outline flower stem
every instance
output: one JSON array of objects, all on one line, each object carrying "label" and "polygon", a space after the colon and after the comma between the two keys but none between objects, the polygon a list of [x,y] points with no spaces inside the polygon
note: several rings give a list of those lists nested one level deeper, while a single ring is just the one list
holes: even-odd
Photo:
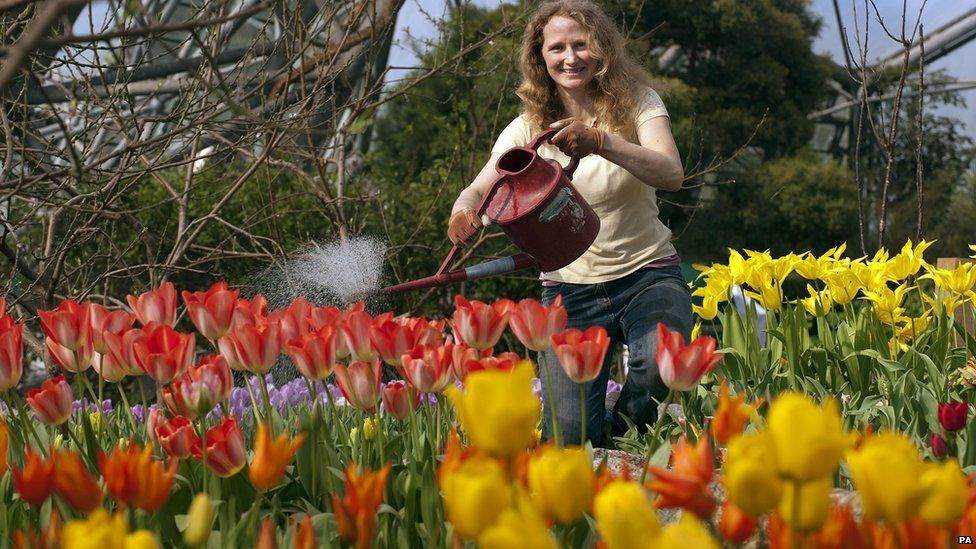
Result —
[{"label": "flower stem", "polygon": [[675,394],[674,390],[670,389],[662,405],[662,410],[655,422],[650,439],[645,448],[645,461],[640,482],[643,484],[645,480],[650,460],[657,447],[656,443],[663,425],[663,421],[668,412],[668,408],[674,398]]},{"label": "flower stem", "polygon": [[539,353],[539,358],[540,368],[543,372],[545,382],[547,399],[548,401],[547,405],[550,409],[552,434],[558,448],[563,446],[562,435],[558,422],[550,374],[548,367],[548,362],[545,356],[545,351]]}]

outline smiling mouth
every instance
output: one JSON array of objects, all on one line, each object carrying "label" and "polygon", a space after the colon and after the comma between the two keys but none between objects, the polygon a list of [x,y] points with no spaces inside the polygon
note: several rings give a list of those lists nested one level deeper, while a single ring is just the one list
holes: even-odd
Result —
[{"label": "smiling mouth", "polygon": [[562,68],[560,71],[561,73],[569,75],[578,75],[584,72],[585,67],[580,67],[576,68]]}]

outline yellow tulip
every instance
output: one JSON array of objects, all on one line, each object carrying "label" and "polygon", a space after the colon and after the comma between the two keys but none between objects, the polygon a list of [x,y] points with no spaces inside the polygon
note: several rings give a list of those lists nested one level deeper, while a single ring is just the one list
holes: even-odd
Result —
[{"label": "yellow tulip", "polygon": [[482,549],[556,549],[558,546],[549,531],[544,520],[527,500],[527,496],[521,491],[517,498],[517,505],[506,509],[502,511],[495,523],[485,528],[478,538],[478,546]]},{"label": "yellow tulip", "polygon": [[817,317],[823,316],[830,312],[833,306],[832,300],[828,291],[817,292],[812,286],[808,284],[807,289],[809,293],[809,297],[800,299],[800,302],[810,315]]},{"label": "yellow tulip", "polygon": [[785,482],[783,496],[779,505],[779,513],[790,527],[796,530],[807,532],[820,528],[827,518],[831,505],[830,494],[832,487],[832,478],[828,476],[822,479],[802,483],[796,482]]},{"label": "yellow tulip", "polygon": [[776,457],[774,442],[770,433],[764,430],[733,438],[728,445],[723,474],[723,479],[729,499],[746,514],[756,518],[774,508],[780,500],[784,485],[777,475]]},{"label": "yellow tulip", "polygon": [[539,400],[532,391],[533,368],[528,361],[522,361],[511,372],[500,370],[486,370],[472,373],[467,377],[465,392],[458,391],[455,387],[450,387],[445,391],[454,406],[463,429],[475,447],[495,456],[511,456],[533,444],[535,430],[541,414],[541,406]]},{"label": "yellow tulip", "polygon": [[835,303],[841,306],[851,302],[862,288],[862,284],[856,275],[846,266],[835,266],[823,277],[823,281],[827,284],[827,288],[831,298]]},{"label": "yellow tulip", "polygon": [[732,285],[745,283],[752,276],[751,271],[754,264],[748,263],[738,251],[729,249],[730,256],[727,265]]},{"label": "yellow tulip", "polygon": [[78,519],[67,522],[61,532],[61,548],[66,549],[158,549],[160,545],[153,534],[145,529],[129,534],[124,514],[120,512],[110,515],[104,508],[98,508],[89,515],[87,519]]},{"label": "yellow tulip", "polygon": [[720,546],[697,517],[692,513],[682,513],[680,519],[664,528],[661,536],[660,543],[656,546],[660,549],[718,549]]},{"label": "yellow tulip", "polygon": [[711,297],[705,297],[701,305],[693,304],[693,313],[703,320],[712,320],[718,315],[718,307],[719,301]]},{"label": "yellow tulip", "polygon": [[860,496],[865,517],[874,520],[884,520],[890,523],[898,523],[915,515],[926,496],[928,489],[920,480],[926,468],[915,445],[902,433],[886,432],[867,439],[859,448],[848,455],[847,462],[851,477]]},{"label": "yellow tulip", "polygon": [[928,273],[920,278],[932,279],[938,288],[948,293],[958,296],[967,296],[972,297],[973,293],[973,287],[976,286],[976,263],[961,263],[953,269],[941,269],[933,267],[927,269]]},{"label": "yellow tulip", "polygon": [[607,549],[644,548],[650,546],[649,539],[659,537],[661,528],[656,511],[648,499],[645,490],[639,485],[630,481],[615,480],[602,489],[594,501],[594,515],[600,535]]},{"label": "yellow tulip", "polygon": [[364,440],[372,440],[376,437],[377,431],[377,426],[375,418],[369,417],[364,419],[362,432]]},{"label": "yellow tulip", "polygon": [[510,506],[510,490],[501,467],[496,461],[488,458],[472,458],[463,462],[455,469],[441,479],[441,487],[448,518],[459,535],[468,539],[476,539],[486,527],[494,523],[504,509]]},{"label": "yellow tulip", "polygon": [[789,480],[809,481],[821,478],[832,473],[837,467],[844,452],[851,444],[852,438],[844,429],[835,400],[827,399],[820,408],[806,395],[798,393],[785,393],[778,396],[773,402],[767,418],[768,430],[772,434],[779,474]]},{"label": "yellow tulip", "polygon": [[921,478],[921,484],[927,488],[928,495],[922,504],[919,513],[922,519],[932,524],[943,526],[951,525],[961,517],[965,509],[967,501],[967,480],[957,461],[951,460],[941,464],[930,464]]},{"label": "yellow tulip", "polygon": [[781,286],[778,280],[765,278],[756,282],[757,286],[752,286],[758,291],[744,291],[746,295],[756,300],[767,310],[772,311],[779,310],[782,306],[783,295]]},{"label": "yellow tulip", "polygon": [[568,524],[580,518],[591,506],[594,494],[595,476],[591,460],[583,449],[559,449],[552,447],[546,447],[534,455],[528,466],[528,482],[533,503],[545,514],[563,524]]},{"label": "yellow tulip", "polygon": [[912,241],[908,240],[901,250],[899,254],[895,255],[888,263],[887,267],[889,276],[894,280],[899,281],[903,280],[917,273],[924,264],[923,254],[926,249],[931,246],[934,242],[928,242],[922,239],[917,246],[913,246]]},{"label": "yellow tulip", "polygon": [[187,528],[183,533],[183,537],[185,544],[191,547],[199,547],[206,544],[211,533],[213,518],[213,508],[211,500],[208,494],[202,492],[195,495],[189,507]]},{"label": "yellow tulip", "polygon": [[897,319],[901,318],[904,311],[901,305],[905,295],[911,288],[903,284],[893,290],[884,284],[875,291],[864,290],[864,298],[872,303],[874,311],[879,320],[884,323],[893,326]]},{"label": "yellow tulip", "polygon": [[123,542],[123,549],[160,549],[160,545],[153,533],[147,530],[139,530],[126,536]]}]

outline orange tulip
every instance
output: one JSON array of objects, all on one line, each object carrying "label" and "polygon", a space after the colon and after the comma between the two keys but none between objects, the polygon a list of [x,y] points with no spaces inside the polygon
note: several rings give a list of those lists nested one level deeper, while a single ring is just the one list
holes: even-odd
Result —
[{"label": "orange tulip", "polygon": [[336,379],[343,396],[353,406],[368,413],[374,410],[380,396],[381,378],[381,366],[378,360],[370,362],[355,361],[346,366],[338,363],[335,368]]},{"label": "orange tulip", "polygon": [[301,521],[296,520],[294,525],[293,544],[294,549],[315,549],[319,546],[310,515],[305,515]]},{"label": "orange tulip", "polygon": [[458,340],[473,348],[480,350],[493,347],[503,333],[515,304],[509,299],[500,299],[489,305],[480,301],[469,301],[461,295],[455,295],[455,308],[452,325]]},{"label": "orange tulip", "polygon": [[813,542],[821,549],[833,549],[862,548],[867,549],[872,546],[869,542],[867,529],[860,528],[854,517],[850,504],[835,505],[830,511],[827,519],[823,526],[811,536]]},{"label": "orange tulip", "polygon": [[[246,463],[246,454],[243,436],[233,416],[228,416],[222,423],[209,429],[205,435],[207,447],[206,464],[214,473],[223,478],[232,476],[241,470]],[[195,444],[191,449],[192,455],[198,459],[203,459],[202,444]]]},{"label": "orange tulip", "polygon": [[136,319],[135,315],[124,310],[120,309],[111,310],[102,305],[95,303],[89,305],[89,319],[91,326],[94,352],[105,355],[109,350],[104,334],[114,334],[119,335],[131,329]]},{"label": "orange tulip", "polygon": [[151,322],[142,329],[140,337],[133,342],[133,352],[140,368],[160,384],[166,384],[187,370],[192,363],[195,349],[195,339],[194,334],[176,332],[173,328],[166,324]]},{"label": "orange tulip", "polygon": [[173,326],[176,320],[176,291],[174,285],[170,282],[165,282],[156,289],[144,293],[138,296],[128,295],[126,299],[140,323],[145,326],[151,323],[158,323]]},{"label": "orange tulip", "polygon": [[347,543],[353,544],[356,549],[363,549],[371,547],[375,533],[377,511],[384,498],[385,487],[392,465],[388,464],[378,471],[364,471],[362,475],[358,473],[357,465],[353,462],[346,467],[345,496],[341,499],[335,495],[331,496],[340,538]]},{"label": "orange tulip", "polygon": [[400,420],[404,420],[409,416],[411,409],[415,409],[419,406],[420,398],[420,394],[410,389],[404,381],[400,380],[394,380],[385,384],[382,389],[382,401],[384,410],[389,414]]},{"label": "orange tulip", "polygon": [[26,394],[26,399],[37,418],[42,422],[48,425],[60,425],[68,420],[72,412],[72,391],[63,375],[45,380],[39,388],[32,389]]},{"label": "orange tulip", "polygon": [[103,495],[102,490],[94,476],[90,473],[77,452],[71,451],[55,451],[50,459],[54,464],[53,490],[74,509],[88,514],[101,504]]},{"label": "orange tulip", "polygon": [[251,483],[260,491],[268,491],[278,485],[286,467],[291,461],[306,437],[306,433],[300,433],[296,437],[289,439],[287,434],[282,434],[272,441],[268,428],[265,423],[259,423],[257,431],[254,448],[254,458],[250,465],[248,473]]},{"label": "orange tulip", "polygon": [[538,352],[544,351],[551,346],[551,337],[561,332],[565,329],[568,319],[566,310],[562,303],[562,296],[558,295],[548,308],[534,299],[523,299],[514,307],[509,321],[510,327],[520,342],[529,349]]},{"label": "orange tulip", "polygon": [[14,321],[12,316],[5,314],[0,308],[0,391],[6,391],[15,387],[19,384],[23,371],[23,350],[22,337],[23,323]]},{"label": "orange tulip", "polygon": [[60,539],[60,535],[62,527],[62,520],[59,511],[53,507],[47,526],[41,531],[35,530],[34,525],[28,524],[25,531],[18,530],[13,532],[13,545],[15,549],[56,549],[61,547]]},{"label": "orange tulip", "polygon": [[734,437],[741,433],[758,406],[762,404],[762,398],[750,405],[745,404],[745,394],[741,393],[733,398],[730,393],[727,381],[723,380],[720,389],[719,403],[710,426],[711,431],[716,441],[721,444],[725,444]]},{"label": "orange tulip", "polygon": [[677,391],[687,391],[694,387],[700,382],[701,378],[712,370],[722,358],[722,354],[714,352],[717,340],[709,336],[700,336],[689,344],[685,344],[683,335],[679,332],[671,330],[660,322],[657,329],[658,343],[656,354],[656,362],[663,382],[671,389]]},{"label": "orange tulip", "polygon": [[585,383],[597,377],[601,370],[609,345],[609,337],[607,332],[602,326],[593,326],[584,331],[569,329],[550,337],[556,355],[561,366],[569,378],[578,383]]},{"label": "orange tulip", "polygon": [[277,544],[276,527],[275,523],[271,517],[267,517],[262,520],[261,527],[255,545],[255,549],[277,549]]},{"label": "orange tulip", "polygon": [[452,360],[452,344],[446,344],[441,346],[418,346],[401,357],[401,367],[409,383],[420,392],[431,393],[438,393],[444,390],[452,380],[451,364]]},{"label": "orange tulip", "polygon": [[185,290],[181,293],[186,307],[187,313],[197,330],[206,338],[211,341],[215,341],[227,333],[230,328],[237,301],[239,290],[230,290],[226,281],[221,281],[212,285],[208,290],[201,292],[189,292]]},{"label": "orange tulip", "polygon": [[244,324],[232,329],[221,341],[228,340],[233,346],[235,357],[231,357],[225,354],[221,346],[221,352],[233,369],[235,360],[239,369],[246,370],[258,375],[267,374],[276,362],[281,352],[282,346],[281,326],[278,322],[268,317],[255,316],[253,324]]},{"label": "orange tulip", "polygon": [[743,513],[740,509],[730,502],[726,501],[722,508],[719,526],[719,530],[723,538],[730,542],[738,545],[743,543],[754,535],[756,531],[757,524],[755,519]]},{"label": "orange tulip", "polygon": [[153,433],[160,446],[168,456],[179,459],[188,458],[192,453],[192,449],[200,444],[200,439],[189,420],[181,415],[168,419],[164,418],[160,419],[153,429]]},{"label": "orange tulip", "polygon": [[303,336],[311,331],[310,321],[309,319],[313,306],[303,297],[298,297],[290,303],[287,307],[276,310],[269,315],[270,319],[278,323],[281,330],[282,340],[286,342]]},{"label": "orange tulip", "polygon": [[301,375],[310,380],[321,380],[329,378],[337,361],[336,340],[340,336],[332,325],[327,325],[318,330],[287,341],[284,349]]},{"label": "orange tulip", "polygon": [[652,466],[647,468],[656,478],[648,484],[648,488],[656,492],[661,496],[656,502],[657,508],[681,508],[692,512],[703,520],[708,521],[716,507],[716,501],[709,488],[714,472],[713,454],[707,438],[701,438],[695,446],[691,445],[686,437],[682,437],[675,445],[672,452],[672,465],[671,470]]},{"label": "orange tulip", "polygon": [[117,447],[109,455],[99,452],[99,466],[109,492],[117,502],[150,512],[156,511],[165,503],[169,496],[178,464],[177,460],[171,459],[168,466],[164,468],[164,462],[152,458],[152,446],[142,447],[131,440],[125,448]]},{"label": "orange tulip", "polygon": [[54,486],[54,462],[50,460],[44,460],[29,447],[26,451],[23,469],[11,467],[13,485],[14,489],[26,503],[37,508],[44,503],[52,493]]},{"label": "orange tulip", "polygon": [[373,319],[366,311],[356,310],[347,313],[338,325],[339,331],[353,359],[357,361],[364,361],[368,362],[378,358],[379,354],[374,346],[370,337],[370,330],[373,325]]}]

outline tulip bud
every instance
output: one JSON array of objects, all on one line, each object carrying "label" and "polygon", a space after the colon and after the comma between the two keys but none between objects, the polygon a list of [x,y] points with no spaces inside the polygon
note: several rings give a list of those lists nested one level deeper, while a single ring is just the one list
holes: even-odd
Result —
[{"label": "tulip bud", "polygon": [[367,441],[375,439],[377,433],[377,429],[376,420],[370,417],[366,417],[364,421],[362,431],[364,440],[368,440]]},{"label": "tulip bud", "polygon": [[929,445],[932,451],[933,456],[937,458],[941,458],[946,456],[948,452],[947,442],[943,436],[937,433],[932,433],[929,439]]},{"label": "tulip bud", "polygon": [[206,544],[208,540],[212,529],[213,513],[213,507],[211,499],[208,494],[202,492],[197,494],[192,501],[188,511],[188,520],[187,527],[183,534],[184,543],[191,547],[200,547]]},{"label": "tulip bud", "polygon": [[382,388],[382,401],[384,409],[387,413],[400,420],[404,420],[409,416],[411,409],[415,409],[419,406],[420,398],[420,394],[409,389],[404,381],[400,380],[396,380],[388,383]]}]

